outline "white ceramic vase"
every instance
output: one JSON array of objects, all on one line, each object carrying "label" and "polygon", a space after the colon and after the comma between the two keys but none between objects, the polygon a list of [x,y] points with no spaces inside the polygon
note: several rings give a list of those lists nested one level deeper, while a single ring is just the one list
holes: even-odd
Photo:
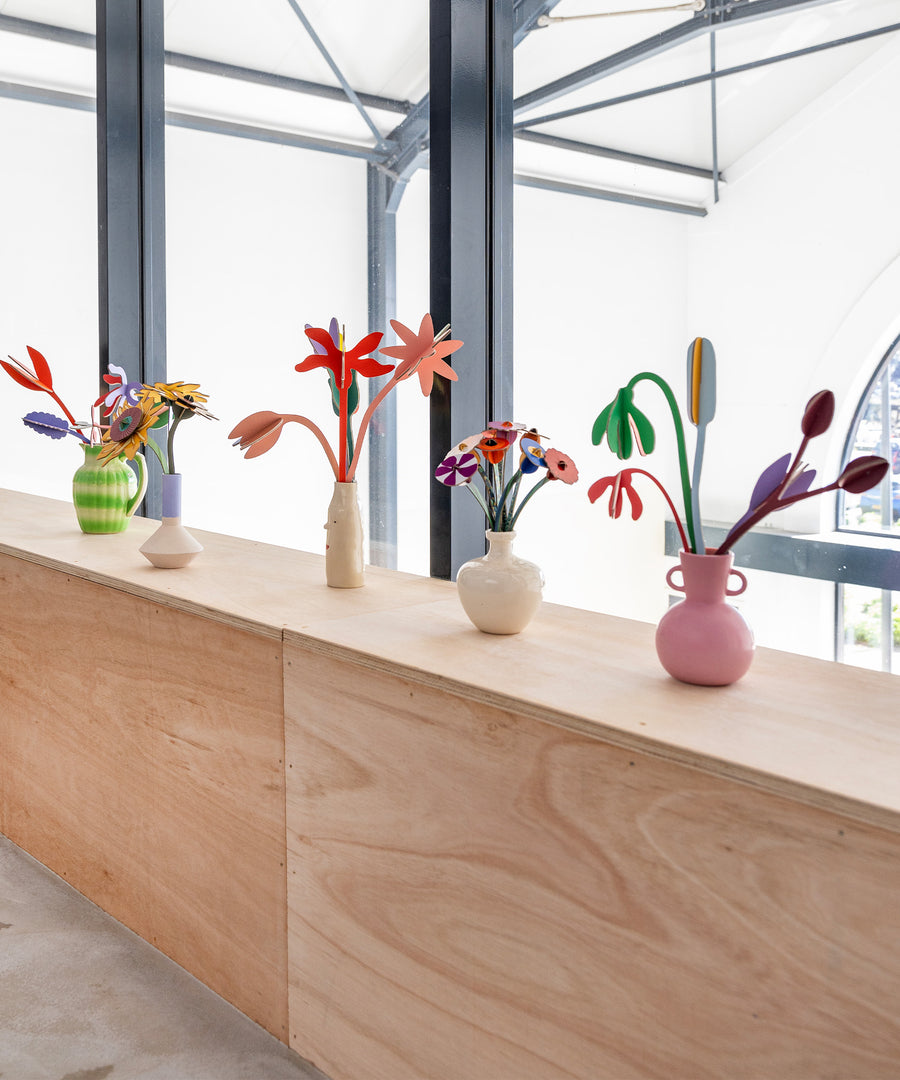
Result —
[{"label": "white ceramic vase", "polygon": [[161,525],[140,548],[141,553],[157,568],[181,568],[189,564],[197,554],[203,550],[202,545],[181,525],[181,474],[164,473],[162,479],[162,490],[163,504]]},{"label": "white ceramic vase", "polygon": [[541,602],[544,577],[538,566],[513,554],[512,545],[516,535],[515,531],[500,532],[486,531],[489,549],[486,555],[462,565],[457,576],[457,587],[460,600],[466,613],[475,626],[483,632],[502,635],[520,633],[534,617]]},{"label": "white ceramic vase", "polygon": [[328,510],[328,519],[325,525],[326,533],[326,581],[328,586],[335,588],[358,588],[364,584],[363,536],[357,486],[355,482],[335,482],[333,494]]}]

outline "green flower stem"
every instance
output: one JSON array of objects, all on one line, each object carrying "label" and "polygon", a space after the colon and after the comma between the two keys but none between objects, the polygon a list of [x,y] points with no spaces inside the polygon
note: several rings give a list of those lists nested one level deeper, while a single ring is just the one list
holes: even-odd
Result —
[{"label": "green flower stem", "polygon": [[653,372],[643,372],[634,377],[627,386],[631,390],[641,380],[653,381],[663,392],[671,411],[676,435],[686,525],[692,553],[696,553],[696,545],[691,496],[691,487],[688,466],[684,430],[676,400],[667,382]]},{"label": "green flower stem", "polygon": [[465,486],[477,500],[483,511],[489,524],[490,524],[491,518],[490,512],[484,499],[477,489],[469,482]]},{"label": "green flower stem", "polygon": [[549,473],[532,487],[523,499],[509,524],[508,531],[513,530],[520,515],[531,498],[546,484],[554,478]]},{"label": "green flower stem", "polygon": [[149,436],[146,445],[150,447],[157,457],[164,473],[170,470],[161,450],[151,436]]},{"label": "green flower stem", "polygon": [[521,469],[517,471],[505,486],[503,490],[503,493],[496,511],[495,527],[495,531],[502,531],[502,520],[508,497],[516,482],[521,478]]},{"label": "green flower stem", "polygon": [[[174,452],[174,436],[178,426],[183,418],[183,413],[175,416],[168,429],[167,446],[168,469],[163,469],[173,474],[175,473]],[[148,436],[148,442],[152,442],[152,436]],[[174,409],[170,410],[174,413]]]}]

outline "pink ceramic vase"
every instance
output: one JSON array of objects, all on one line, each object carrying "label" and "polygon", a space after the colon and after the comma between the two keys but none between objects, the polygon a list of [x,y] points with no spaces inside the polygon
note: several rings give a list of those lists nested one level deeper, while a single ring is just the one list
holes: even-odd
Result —
[{"label": "pink ceramic vase", "polygon": [[[741,678],[750,667],[754,650],[753,633],[744,618],[724,597],[740,595],[747,587],[745,575],[732,568],[733,553],[697,555],[681,551],[680,566],[672,567],[665,578],[671,589],[685,593],[685,599],[669,609],[657,626],[656,647],[660,661],[667,672],[681,682],[713,686],[727,685]],[[729,575],[737,576],[740,586],[728,590]],[[677,584],[672,578],[677,572],[682,575],[683,584]]]}]

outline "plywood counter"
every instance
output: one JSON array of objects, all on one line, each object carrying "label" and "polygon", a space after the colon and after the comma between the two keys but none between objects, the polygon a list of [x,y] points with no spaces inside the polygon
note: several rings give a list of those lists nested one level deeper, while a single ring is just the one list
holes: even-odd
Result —
[{"label": "plywood counter", "polygon": [[894,678],[761,649],[742,683],[716,690],[678,685],[659,669],[647,625],[547,605],[524,635],[494,639],[471,628],[447,583],[371,569],[364,590],[328,590],[320,557],[199,532],[207,551],[185,571],[156,571],[136,551],[155,524],[137,520],[119,537],[83,537],[67,504],[4,492],[0,496],[0,604],[0,829],[315,1063],[335,1080],[491,1080],[896,1077],[900,1052],[900,729]]}]

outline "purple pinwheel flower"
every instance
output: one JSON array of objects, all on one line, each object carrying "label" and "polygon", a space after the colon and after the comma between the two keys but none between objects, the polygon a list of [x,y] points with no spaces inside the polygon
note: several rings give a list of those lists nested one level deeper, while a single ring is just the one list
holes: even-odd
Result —
[{"label": "purple pinwheel flower", "polygon": [[467,452],[459,455],[450,454],[440,463],[435,472],[435,477],[442,483],[448,486],[458,486],[470,483],[478,468],[478,460],[476,455]]}]

